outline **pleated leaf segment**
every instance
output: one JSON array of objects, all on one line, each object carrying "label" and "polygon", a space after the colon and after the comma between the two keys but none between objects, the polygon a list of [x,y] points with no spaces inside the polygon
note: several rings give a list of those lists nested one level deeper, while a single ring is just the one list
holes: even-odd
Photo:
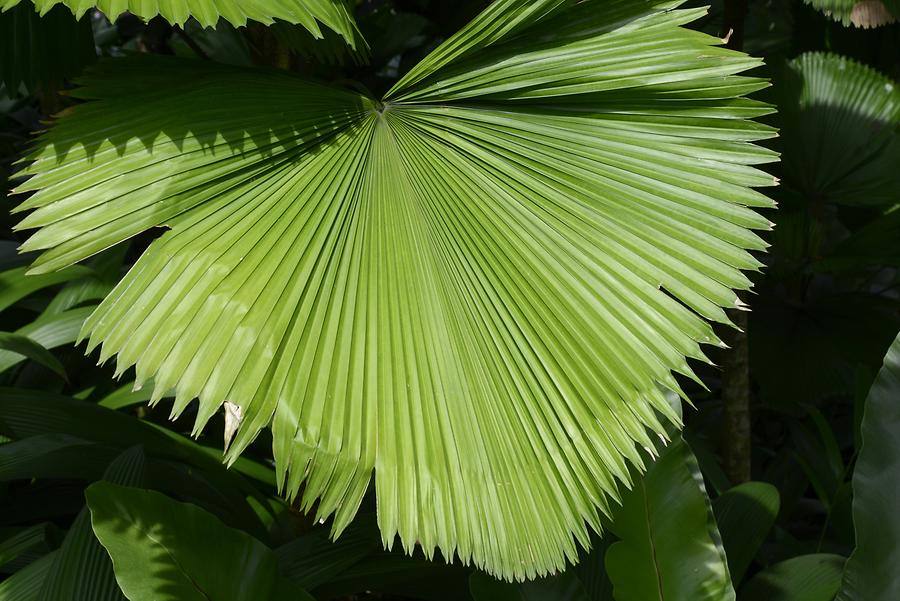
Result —
[{"label": "pleated leaf segment", "polygon": [[722,322],[759,263],[750,253],[766,246],[753,231],[771,227],[754,209],[773,204],[751,187],[773,185],[773,178],[753,166],[776,158],[752,142],[775,134],[749,119],[771,112],[768,106],[742,97],[767,83],[736,75],[760,62],[718,46],[720,40],[681,27],[703,14],[660,1],[500,0],[428,56],[380,101],[303,81],[289,74],[151,57],[107,61],[77,92],[88,101],[61,118],[33,151],[20,192],[35,191],[17,210],[30,212],[19,228],[39,228],[22,248],[43,251],[32,272],[55,271],[156,226],[168,227],[85,324],[90,350],[101,344],[101,360],[117,355],[119,371],[134,365],[139,383],[153,377],[156,399],[175,387],[174,415],[199,398],[197,433],[226,400],[240,408],[241,422],[226,456],[231,461],[269,424],[281,486],[342,530],[354,516],[373,474],[383,541],[460,559],[512,580],[563,569],[599,525],[633,464],[640,466],[668,421],[679,421],[660,389],[679,390],[673,372],[693,376],[685,358],[705,359],[700,345],[719,343],[708,321]]},{"label": "pleated leaf segment", "polygon": [[[192,17],[205,27],[214,27],[221,17],[236,26],[244,26],[250,19],[268,24],[277,19],[304,26],[317,38],[323,38],[322,24],[340,34],[351,46],[355,46],[359,38],[355,23],[345,0],[31,0],[24,0],[27,4],[33,3],[36,10],[43,15],[59,4],[66,6],[79,18],[95,6],[112,19],[127,11],[148,20],[158,15],[173,24],[182,25]],[[0,10],[5,11],[23,2],[22,0],[0,0]]]}]

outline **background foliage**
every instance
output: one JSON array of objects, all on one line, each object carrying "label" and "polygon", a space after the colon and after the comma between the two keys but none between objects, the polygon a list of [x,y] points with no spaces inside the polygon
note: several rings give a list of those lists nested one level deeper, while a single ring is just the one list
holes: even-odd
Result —
[{"label": "background foliage", "polygon": [[[708,14],[690,26],[723,37],[766,62],[752,73],[774,82],[754,97],[778,106],[778,113],[761,119],[781,132],[765,144],[782,155],[780,163],[767,167],[782,185],[766,191],[779,205],[765,216],[778,225],[767,237],[766,270],[753,274],[754,294],[742,296],[753,312],[739,316],[747,337],[720,331],[734,349],[714,351],[711,358],[722,368],[696,363],[701,382],[680,382],[695,407],[685,407],[683,438],[676,435],[605,523],[606,529],[566,572],[523,584],[506,584],[469,567],[383,549],[374,520],[375,495],[365,497],[360,515],[335,543],[328,540],[329,527],[276,494],[271,438],[264,432],[229,471],[219,462],[227,416],[218,412],[196,440],[190,438],[197,409],[192,407],[171,423],[172,398],[150,407],[151,386],[132,392],[133,370],[120,374],[73,346],[85,320],[158,234],[152,231],[60,272],[24,277],[35,256],[15,252],[24,240],[10,211],[21,199],[7,199],[0,250],[0,481],[0,600],[318,598],[684,600],[889,601],[900,596],[900,520],[893,510],[900,487],[897,465],[900,428],[897,332],[900,328],[900,169],[900,31],[893,3],[749,0],[745,17],[738,2],[714,3]],[[112,21],[96,10],[85,10],[78,21],[60,5],[38,20],[29,2],[6,2],[0,20],[0,175],[4,192],[18,182],[14,164],[49,117],[78,101],[61,92],[98,56],[115,58],[131,52],[174,55],[240,66],[274,66],[330,82],[357,81],[380,97],[405,73],[484,8],[486,1],[390,0],[348,4],[359,31],[332,12],[333,30],[277,20],[268,28],[236,14],[216,24],[212,17],[141,20],[127,13]],[[744,429],[730,422],[742,401],[750,408]],[[731,358],[746,354],[747,379],[740,378],[743,363]],[[276,13],[244,15],[265,22]]]}]

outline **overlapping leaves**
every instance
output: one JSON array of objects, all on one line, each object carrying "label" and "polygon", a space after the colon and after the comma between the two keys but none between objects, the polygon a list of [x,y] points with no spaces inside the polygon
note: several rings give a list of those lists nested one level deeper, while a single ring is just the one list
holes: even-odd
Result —
[{"label": "overlapping leaves", "polygon": [[[270,24],[275,18],[302,25],[317,37],[322,37],[320,23],[335,31],[345,38],[351,45],[355,44],[355,24],[344,0],[39,0],[32,0],[36,10],[43,14],[60,4],[68,7],[79,18],[95,6],[112,18],[126,11],[147,19],[158,15],[175,24],[183,24],[192,16],[204,26],[215,26],[219,19],[224,19],[235,25],[243,25],[250,19]],[[0,0],[0,10],[7,10],[19,4],[23,0]]]},{"label": "overlapping leaves", "polygon": [[232,460],[270,423],[280,483],[323,517],[334,513],[338,533],[352,519],[374,472],[383,540],[459,557],[510,579],[561,569],[599,525],[631,463],[640,465],[666,420],[678,421],[659,386],[678,390],[672,371],[692,376],[686,357],[705,359],[700,345],[718,343],[707,320],[723,321],[758,261],[749,253],[765,246],[752,230],[770,227],[753,209],[771,202],[750,187],[770,185],[773,179],[753,166],[775,157],[751,142],[773,135],[770,129],[748,120],[769,112],[768,106],[742,98],[766,82],[736,75],[758,62],[717,46],[719,40],[681,27],[701,14],[670,1],[499,0],[417,66],[381,101],[306,82],[287,74],[146,57],[106,62],[77,92],[86,99],[43,137],[24,173],[32,176],[19,190],[36,192],[18,210],[34,210],[19,227],[39,228],[24,248],[43,251],[33,271],[55,271],[151,228],[168,227],[84,326],[91,347],[156,384],[156,397],[176,388],[175,414],[199,397],[198,431],[226,400],[240,408],[242,421],[227,456]]}]

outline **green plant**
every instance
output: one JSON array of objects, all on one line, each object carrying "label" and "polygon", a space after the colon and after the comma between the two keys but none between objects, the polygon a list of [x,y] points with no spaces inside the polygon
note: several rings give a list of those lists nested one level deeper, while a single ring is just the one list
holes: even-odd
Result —
[{"label": "green plant", "polygon": [[[884,500],[894,487],[893,350],[869,395],[884,352],[900,326],[896,293],[899,96],[886,55],[898,26],[854,33],[802,2],[718,2],[709,11],[677,0],[404,1],[100,2],[108,20],[87,2],[0,2],[0,78],[1,177],[15,186],[0,261],[0,574],[0,599],[335,599],[357,594],[426,599],[733,600],[888,601],[900,581],[890,568],[898,530]],[[726,430],[735,398],[742,399],[746,429]],[[729,335],[732,318],[751,306],[744,337]],[[852,24],[854,6],[815,5]],[[70,346],[84,339],[88,357]]]},{"label": "green plant", "polygon": [[91,100],[58,122],[30,155],[20,192],[37,191],[16,210],[33,210],[18,228],[41,228],[22,247],[42,251],[31,272],[48,274],[156,226],[169,227],[84,325],[90,349],[102,343],[101,362],[116,354],[119,372],[135,365],[138,386],[152,376],[155,400],[174,387],[176,416],[198,396],[197,433],[226,400],[239,407],[241,421],[227,455],[232,461],[271,421],[279,483],[293,496],[304,483],[303,505],[323,519],[333,513],[338,534],[355,514],[374,470],[383,540],[389,545],[397,533],[407,550],[417,541],[430,557],[436,548],[513,579],[561,569],[599,521],[620,481],[630,481],[626,462],[643,465],[637,446],[653,447],[645,428],[663,433],[657,413],[676,421],[657,385],[680,390],[670,371],[691,375],[685,357],[704,358],[698,343],[718,342],[701,316],[721,322],[749,280],[738,271],[760,266],[745,250],[765,246],[749,229],[766,229],[769,222],[748,209],[770,201],[746,186],[774,183],[754,166],[775,156],[748,143],[773,133],[744,119],[768,113],[768,106],[739,98],[766,83],[733,75],[759,62],[712,45],[716,40],[679,27],[699,14],[668,3],[497,2],[417,65],[380,100],[273,72],[138,57],[101,64],[75,93]]}]

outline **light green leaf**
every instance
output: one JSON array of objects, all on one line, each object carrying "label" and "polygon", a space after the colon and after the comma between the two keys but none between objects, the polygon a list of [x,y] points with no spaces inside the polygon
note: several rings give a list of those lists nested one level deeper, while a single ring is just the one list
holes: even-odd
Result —
[{"label": "light green leaf", "polygon": [[734,600],[735,596],[715,520],[696,460],[685,442],[678,440],[665,449],[643,477],[636,481],[632,490],[623,495],[622,506],[614,515],[611,530],[622,540],[611,545],[605,559],[608,574],[613,584],[615,601],[717,601]]},{"label": "light green leaf", "polygon": [[817,554],[796,557],[777,564],[755,575],[741,591],[741,601],[833,601],[840,585],[842,571],[846,558],[837,555]]},{"label": "light green leaf", "polygon": [[64,366],[40,343],[34,339],[20,333],[0,332],[0,354],[0,372],[4,371],[13,365],[27,358],[32,360],[48,368],[65,379],[66,373]]},{"label": "light green leaf", "polygon": [[[127,11],[146,19],[159,15],[171,23],[182,25],[192,16],[205,27],[214,27],[221,17],[236,26],[243,26],[250,19],[269,24],[276,18],[295,23],[301,24],[317,37],[322,37],[320,22],[343,36],[351,45],[355,43],[355,25],[344,0],[33,0],[34,8],[43,15],[59,4],[66,6],[79,18],[95,6],[112,19]],[[0,0],[0,9],[5,11],[19,4],[23,0]]]},{"label": "light green leaf", "polygon": [[900,519],[897,510],[897,500],[900,495],[900,439],[897,434],[900,430],[900,336],[892,345],[866,400],[862,424],[862,447],[855,466],[852,480],[853,492],[853,520],[856,532],[856,547],[846,565],[839,601],[891,601],[900,597]]},{"label": "light green leaf", "polygon": [[[89,487],[86,492],[94,532],[112,559],[116,578],[122,590],[130,601],[208,601],[212,600],[253,601],[260,599],[289,598],[280,595],[287,591],[278,576],[275,556],[265,545],[243,532],[227,527],[212,515],[191,504],[178,503],[159,493],[100,482]],[[299,601],[311,598],[299,589],[293,589],[290,598]]]},{"label": "light green leaf", "polygon": [[729,569],[735,586],[741,582],[754,557],[774,524],[779,512],[780,502],[778,489],[770,484],[762,482],[748,482],[732,488],[711,502],[728,561]]},{"label": "light green leaf", "polygon": [[748,251],[766,248],[754,231],[771,225],[752,209],[773,204],[750,187],[772,185],[773,179],[755,167],[776,157],[751,142],[774,135],[771,129],[748,120],[770,112],[769,106],[742,98],[767,82],[735,75],[760,61],[716,46],[720,40],[680,27],[702,13],[667,1],[500,0],[416,67],[383,101],[302,81],[289,74],[143,56],[104,63],[77,93],[94,101],[77,106],[41,139],[20,191],[36,191],[18,210],[34,209],[19,226],[38,229],[24,249],[45,251],[33,266],[37,274],[57,270],[156,226],[169,227],[85,324],[91,350],[102,343],[101,359],[116,355],[119,372],[134,365],[138,383],[153,377],[156,399],[176,388],[175,415],[199,397],[197,432],[226,400],[240,408],[243,419],[227,456],[232,461],[270,423],[280,486],[323,518],[334,513],[336,533],[351,521],[374,473],[383,541],[461,559],[508,578],[532,577],[564,568],[599,525],[619,487],[669,421],[679,421],[659,387],[679,390],[672,371],[692,376],[686,357],[706,360],[700,345],[719,343],[706,319],[723,322],[758,262]]}]

